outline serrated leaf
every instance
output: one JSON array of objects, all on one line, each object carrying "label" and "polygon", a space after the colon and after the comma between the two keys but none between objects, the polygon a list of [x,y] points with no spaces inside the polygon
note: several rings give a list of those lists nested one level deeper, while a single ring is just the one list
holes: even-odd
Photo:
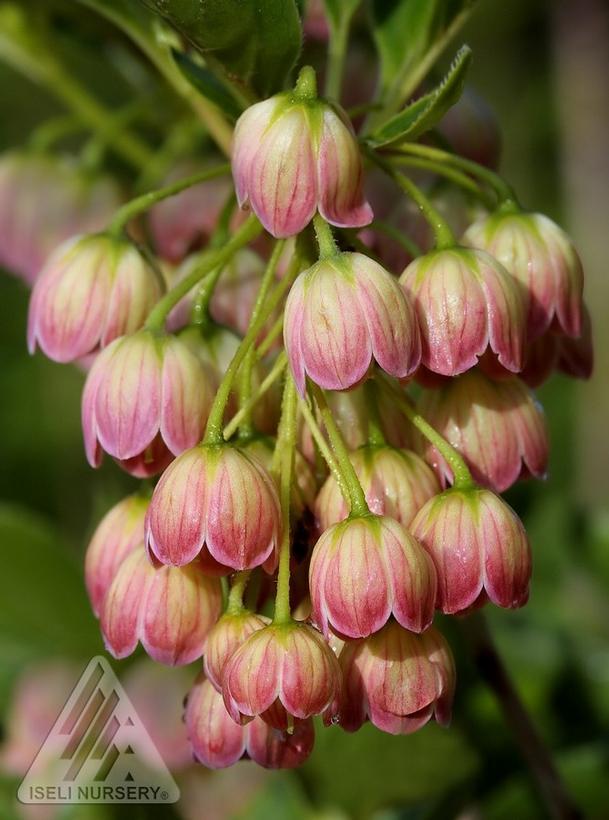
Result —
[{"label": "serrated leaf", "polygon": [[222,66],[230,78],[252,88],[263,96],[267,96],[282,87],[299,54],[302,34],[299,14],[295,0],[140,0],[155,11],[175,28],[205,56]]},{"label": "serrated leaf", "polygon": [[172,54],[177,66],[185,77],[199,92],[218,107],[233,121],[240,115],[241,109],[232,95],[218,78],[204,66],[197,63],[185,54],[173,49]]},{"label": "serrated leaf", "polygon": [[369,137],[369,143],[374,147],[380,147],[398,143],[402,141],[415,139],[436,125],[450,107],[458,101],[462,93],[466,74],[471,61],[472,52],[468,46],[463,46],[457,54],[449,70],[439,85],[430,92],[414,102],[386,123],[377,131]]},{"label": "serrated leaf", "polygon": [[477,0],[369,0],[374,37],[380,59],[380,87],[382,99],[395,111],[408,99],[425,76],[445,46],[467,17]]}]

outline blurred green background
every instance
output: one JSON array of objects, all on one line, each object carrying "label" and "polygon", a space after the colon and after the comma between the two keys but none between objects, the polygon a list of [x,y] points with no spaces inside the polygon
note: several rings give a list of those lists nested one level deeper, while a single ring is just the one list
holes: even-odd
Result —
[{"label": "blurred green background", "polygon": [[[483,0],[457,41],[471,44],[475,58],[469,80],[494,108],[503,132],[503,172],[518,190],[525,206],[543,211],[567,227],[580,250],[586,271],[586,300],[591,309],[595,334],[596,376],[590,384],[577,384],[557,375],[538,393],[548,416],[552,445],[550,473],[546,483],[524,483],[508,495],[524,519],[533,544],[535,565],[530,604],[519,613],[487,612],[506,663],[575,797],[590,818],[609,818],[609,437],[606,430],[609,417],[609,280],[606,273],[609,200],[609,7],[604,0],[568,2],[533,0]],[[18,675],[33,661],[66,656],[83,664],[103,647],[82,586],[82,556],[89,534],[102,513],[129,490],[133,483],[108,461],[97,473],[87,467],[80,438],[79,403],[83,377],[77,368],[52,364],[39,355],[29,357],[24,346],[28,291],[18,279],[0,274],[0,550],[0,721],[7,721]],[[197,809],[179,804],[175,810],[188,817],[307,818],[317,817],[392,818],[545,818],[521,757],[491,695],[479,681],[453,624],[446,631],[457,655],[459,683],[453,726],[447,732],[432,724],[412,737],[387,737],[369,726],[351,737],[337,729],[319,730],[315,752],[299,773],[271,773],[250,784],[246,776],[202,775]],[[0,149],[19,146],[36,123],[60,110],[49,95],[0,63]],[[98,21],[79,7],[73,14],[84,52],[75,56],[103,95],[110,92],[95,67],[104,54],[96,34]],[[122,817],[124,809],[99,806],[64,809],[62,817]],[[19,816],[13,798],[16,780],[5,774],[0,802],[0,818]],[[248,781],[240,805],[224,810],[217,794]],[[170,816],[173,810],[129,807],[129,816]],[[111,661],[119,672],[130,663]],[[120,83],[109,93],[121,97]]]}]

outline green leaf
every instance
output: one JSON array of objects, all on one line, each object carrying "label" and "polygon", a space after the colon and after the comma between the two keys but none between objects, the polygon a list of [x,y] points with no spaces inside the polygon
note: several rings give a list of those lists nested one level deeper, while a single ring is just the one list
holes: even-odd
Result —
[{"label": "green leaf", "polygon": [[373,26],[373,33],[381,63],[380,80],[382,99],[391,112],[398,110],[406,99],[411,95],[433,65],[443,49],[465,21],[477,0],[369,0]]},{"label": "green leaf", "polygon": [[252,88],[265,97],[283,87],[287,76],[297,59],[301,45],[301,24],[295,0],[140,0],[169,22],[209,60],[221,65],[230,78]]},{"label": "green leaf", "polygon": [[3,503],[0,507],[0,561],[2,565],[0,576],[0,662],[0,700],[4,699],[15,675],[27,662],[47,657],[63,656],[86,659],[102,650],[100,634],[86,596],[82,568],[77,560],[43,520],[24,509]]},{"label": "green leaf", "polygon": [[466,75],[471,59],[472,52],[468,46],[463,46],[457,54],[448,72],[440,84],[432,91],[417,100],[382,126],[377,132],[371,135],[369,142],[374,147],[379,147],[414,139],[430,129],[440,120],[449,108],[457,102],[462,93]]},{"label": "green leaf", "polygon": [[219,108],[232,120],[236,120],[242,110],[224,84],[208,69],[193,60],[187,55],[174,49],[172,53],[177,66],[189,82],[204,96]]},{"label": "green leaf", "polygon": [[306,781],[316,783],[316,797],[322,803],[340,808],[348,817],[359,818],[370,817],[376,810],[394,804],[413,805],[431,797],[435,798],[444,790],[450,789],[472,777],[479,765],[474,751],[455,727],[447,731],[432,723],[411,736],[393,736],[382,733],[370,724],[365,724],[356,734],[348,734],[336,727],[318,728],[315,748],[311,757],[302,768]]}]

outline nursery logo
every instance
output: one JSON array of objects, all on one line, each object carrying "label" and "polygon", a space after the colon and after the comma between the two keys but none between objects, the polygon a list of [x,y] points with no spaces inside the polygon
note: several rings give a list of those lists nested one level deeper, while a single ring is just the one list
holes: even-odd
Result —
[{"label": "nursery logo", "polygon": [[33,762],[18,790],[18,799],[26,804],[156,803],[173,803],[179,799],[178,787],[136,712],[128,696],[105,658],[99,655],[90,661]]}]

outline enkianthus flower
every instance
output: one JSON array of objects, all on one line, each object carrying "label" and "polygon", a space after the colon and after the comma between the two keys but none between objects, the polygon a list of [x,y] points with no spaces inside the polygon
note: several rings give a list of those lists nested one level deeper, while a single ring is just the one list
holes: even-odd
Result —
[{"label": "enkianthus flower", "polygon": [[175,460],[163,474],[154,491],[146,520],[146,542],[148,547],[162,563],[179,566],[187,564],[203,551],[210,554],[219,563],[234,569],[249,569],[269,561],[268,568],[273,569],[281,527],[280,508],[276,488],[268,472],[256,458],[231,445],[199,445],[187,451]]},{"label": "enkianthus flower", "polygon": [[38,345],[46,356],[58,362],[71,362],[96,352],[120,336],[132,333],[142,326],[148,314],[162,293],[159,277],[132,242],[106,234],[73,237],[62,244],[50,256],[34,287],[30,302],[28,321],[28,348],[32,354]]},{"label": "enkianthus flower", "polygon": [[304,623],[292,622],[272,624],[253,633],[230,658],[224,672],[223,693],[226,708],[235,721],[245,723],[257,716],[264,716],[267,721],[278,728],[277,707],[281,706],[289,715],[301,719],[324,713],[335,701],[340,691],[341,679],[337,659],[319,632]]},{"label": "enkianthus flower", "polygon": [[436,595],[436,574],[430,557],[412,535],[396,521],[387,517],[367,515],[348,519],[324,531],[314,548],[309,573],[313,620],[327,636],[329,628],[341,635],[353,638],[365,637],[381,629],[392,615],[406,628],[414,632],[421,632],[432,623]]},{"label": "enkianthus flower", "polygon": [[447,726],[450,722],[456,675],[454,661],[450,648],[441,634],[432,627],[420,635],[413,634],[391,620],[381,631],[364,639],[347,642],[341,652],[339,660],[344,682],[340,700],[338,724],[347,731],[357,731],[367,719],[381,730],[393,734],[409,734],[419,729],[433,718],[442,726]]},{"label": "enkianthus flower", "polygon": [[362,162],[356,138],[346,113],[336,104],[317,98],[314,75],[311,69],[303,69],[294,91],[278,94],[250,107],[240,117],[235,128],[232,166],[237,197],[241,207],[250,207],[267,230],[276,238],[287,237],[302,232],[317,211],[330,223],[339,227],[361,227],[370,223],[374,217],[362,190]]},{"label": "enkianthus flower", "polygon": [[512,508],[493,492],[479,488],[452,488],[429,500],[412,522],[411,531],[431,556],[436,567],[438,581],[436,607],[446,614],[461,613],[485,603],[487,599],[500,607],[515,608],[523,606],[528,600],[531,571],[531,551],[523,524]]},{"label": "enkianthus flower", "polygon": [[207,364],[177,337],[144,329],[135,334],[117,339],[97,357],[88,375],[82,398],[82,420],[87,458],[92,467],[97,467],[101,463],[102,451],[109,453],[129,472],[138,477],[151,476],[163,469],[173,458],[196,444],[202,437],[216,387],[216,377]]},{"label": "enkianthus flower", "polygon": [[362,381],[367,376],[374,359],[389,375],[404,378],[412,374],[420,363],[421,350],[419,333],[414,309],[394,278],[376,262],[361,253],[338,253],[322,258],[313,266],[299,275],[291,289],[286,305],[284,324],[284,342],[298,391],[303,393],[307,376],[323,388],[334,390],[348,389]]},{"label": "enkianthus flower", "polygon": [[267,617],[245,610],[233,613],[228,612],[223,615],[211,630],[206,640],[204,656],[204,668],[206,677],[216,689],[221,693],[224,679],[224,674],[227,664],[232,656],[251,634],[269,625],[270,621]]},{"label": "enkianthus flower", "polygon": [[203,675],[199,677],[187,697],[185,717],[188,736],[196,759],[211,770],[229,767],[245,756],[264,768],[275,769],[290,769],[301,765],[311,753],[314,743],[314,729],[312,719],[294,719],[283,728],[274,727],[258,716],[245,725],[241,725],[233,720],[226,710],[222,696]]},{"label": "enkianthus flower", "polygon": [[[439,389],[424,391],[416,407],[421,414],[464,458],[477,482],[498,492],[503,492],[522,477],[531,476],[542,478],[546,474],[549,450],[548,437],[543,410],[527,386],[514,375],[495,382],[476,369],[449,381]],[[419,436],[416,446],[434,468],[445,486],[453,482],[451,467],[430,443]]]},{"label": "enkianthus flower", "polygon": [[525,337],[525,321],[523,300],[519,283],[504,267],[486,252],[456,247],[431,252],[414,260],[401,275],[400,281],[415,304],[422,336],[422,364],[430,371],[447,376],[457,375],[471,368],[488,349],[496,355],[501,365],[511,372],[518,372],[522,369]]},{"label": "enkianthus flower", "polygon": [[542,214],[499,211],[478,221],[468,228],[463,237],[464,244],[488,251],[504,265],[521,283],[527,298],[527,330],[529,340],[533,341],[551,326],[556,330],[569,336],[576,337],[580,335],[582,323],[582,304],[583,272],[580,259],[570,239],[564,231],[550,219]]},{"label": "enkianthus flower", "polygon": [[219,579],[207,576],[197,561],[186,567],[153,566],[142,545],[126,557],[120,566],[102,604],[100,622],[106,648],[116,658],[126,657],[134,651],[139,641],[150,656],[158,662],[168,665],[185,665],[201,657],[207,634],[220,615],[222,606],[222,591]]},{"label": "enkianthus flower", "polygon": [[[386,445],[368,445],[351,452],[349,456],[361,485],[371,512],[394,519],[407,528],[416,514],[426,501],[440,491],[439,483],[433,472],[420,456],[410,451],[399,449]],[[325,530],[349,516],[349,509],[334,475],[329,475],[316,498],[314,509],[320,529]]]},{"label": "enkianthus flower", "polygon": [[85,582],[94,614],[98,616],[106,593],[123,559],[144,541],[144,522],[149,500],[143,496],[135,494],[124,499],[109,510],[99,523],[88,546],[85,557]]},{"label": "enkianthus flower", "polygon": [[83,171],[77,164],[55,156],[12,152],[1,156],[0,162],[0,264],[24,279],[27,284],[33,284],[50,255],[61,243],[78,234],[92,233],[103,229],[121,203],[122,196],[118,185],[112,177]]}]

